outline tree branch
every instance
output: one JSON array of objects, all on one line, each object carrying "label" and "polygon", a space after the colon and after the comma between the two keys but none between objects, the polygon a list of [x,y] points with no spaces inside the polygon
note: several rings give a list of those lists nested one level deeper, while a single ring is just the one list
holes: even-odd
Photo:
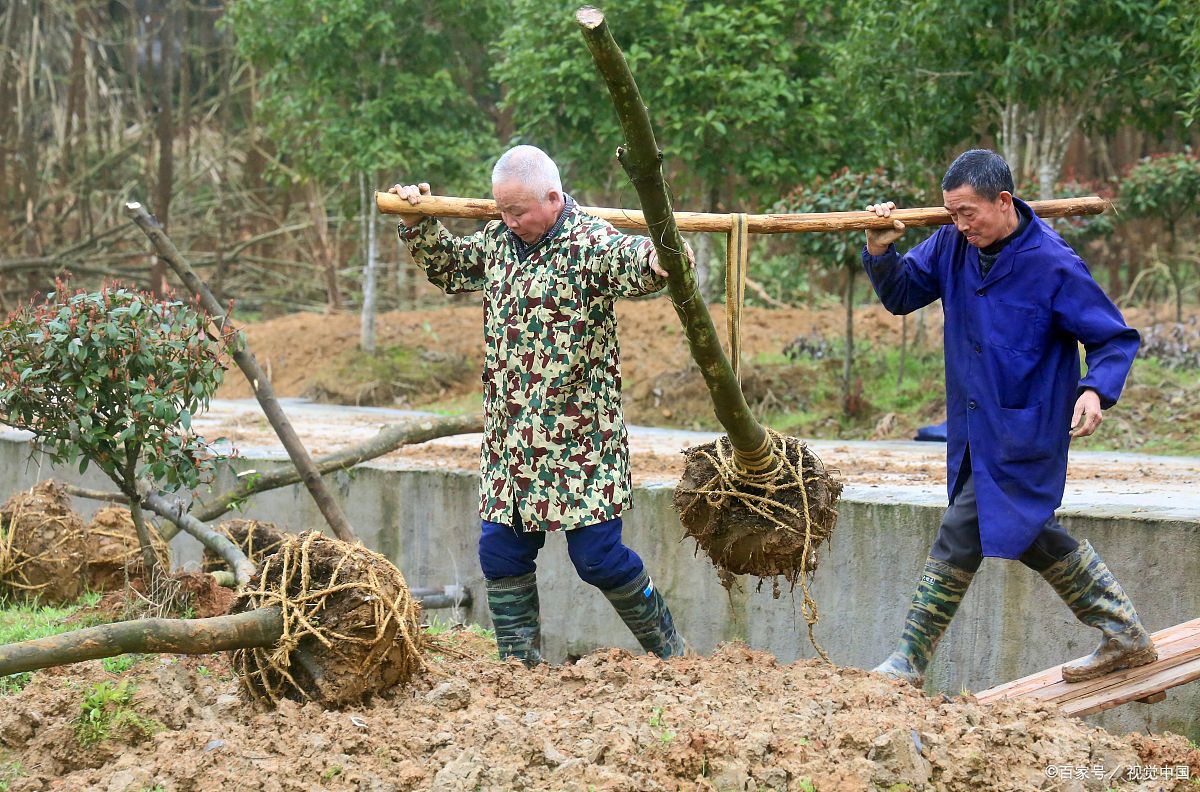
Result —
[{"label": "tree branch", "polygon": [[354,533],[340,506],[325,485],[317,469],[275,397],[272,385],[246,344],[244,333],[233,329],[225,309],[178,251],[157,222],[139,202],[126,203],[126,212],[150,240],[159,256],[168,263],[192,294],[196,296],[221,329],[222,334],[232,334],[231,355],[249,381],[264,412],[300,475],[302,480],[335,536],[345,541],[355,541]]}]

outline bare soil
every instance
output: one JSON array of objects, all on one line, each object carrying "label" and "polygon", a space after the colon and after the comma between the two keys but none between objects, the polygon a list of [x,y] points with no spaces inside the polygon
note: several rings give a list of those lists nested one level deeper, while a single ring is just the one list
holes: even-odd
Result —
[{"label": "bare soil", "polygon": [[[619,650],[600,651],[568,666],[528,669],[487,658],[495,646],[465,631],[440,636],[426,654],[427,669],[405,689],[393,689],[366,704],[338,711],[284,700],[274,709],[244,701],[224,656],[148,658],[126,673],[136,687],[133,708],[156,722],[149,737],[140,730],[120,730],[94,746],[82,748],[74,728],[84,693],[100,681],[117,682],[97,661],[39,673],[25,690],[6,699],[0,721],[0,762],[20,762],[9,790],[256,790],[592,790],[640,792],[655,790],[1099,790],[1193,790],[1189,777],[1200,777],[1200,753],[1180,736],[1116,736],[1063,715],[1047,705],[1014,702],[983,706],[968,698],[929,698],[906,686],[859,670],[837,669],[809,660],[780,666],[772,656],[735,644],[722,646],[712,657],[664,661]],[[1130,767],[1171,768],[1172,779],[1149,782],[1120,781]],[[1061,778],[1065,768],[1082,779]]]}]

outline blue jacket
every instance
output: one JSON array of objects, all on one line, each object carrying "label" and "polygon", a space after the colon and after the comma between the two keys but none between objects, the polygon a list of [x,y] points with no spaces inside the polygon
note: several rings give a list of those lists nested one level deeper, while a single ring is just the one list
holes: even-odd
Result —
[{"label": "blue jacket", "polygon": [[[863,250],[864,267],[882,304],[895,315],[907,314],[941,298],[943,309],[948,432],[947,437],[948,489],[951,496],[966,452],[969,447],[984,555],[1016,559],[1027,549],[1061,501],[1065,486],[1070,422],[1076,399],[1083,389],[1095,389],[1105,410],[1117,402],[1139,345],[1139,336],[1095,281],[1081,258],[1020,199],[1013,199],[1032,218],[1023,233],[1004,248],[986,277],[979,275],[978,252],[953,225],[943,227],[900,259],[894,245],[878,258]],[[1078,343],[1086,349],[1087,374],[1081,378]]]}]

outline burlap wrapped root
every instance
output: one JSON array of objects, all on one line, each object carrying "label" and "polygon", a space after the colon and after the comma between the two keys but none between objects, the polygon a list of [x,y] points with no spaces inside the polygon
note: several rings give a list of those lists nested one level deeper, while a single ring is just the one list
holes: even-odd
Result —
[{"label": "burlap wrapped root", "polygon": [[313,532],[286,535],[276,552],[263,559],[262,566],[230,611],[236,613],[270,607],[281,608],[284,633],[273,648],[235,650],[233,660],[246,693],[252,698],[314,700],[330,706],[348,704],[408,681],[421,666],[420,608],[399,570],[379,553]]},{"label": "burlap wrapped root", "polygon": [[685,529],[685,535],[694,538],[714,564],[725,587],[732,586],[736,576],[746,574],[766,578],[782,577],[794,585],[817,569],[821,547],[828,542],[837,521],[836,503],[843,486],[801,440],[769,432],[775,451],[776,467],[751,475],[737,469],[728,437],[686,450],[686,468],[672,500]]},{"label": "burlap wrapped root", "polygon": [[[119,590],[130,580],[144,576],[144,559],[135,524],[128,508],[113,505],[101,508],[95,514],[85,529],[87,549],[85,575],[90,590],[103,592]],[[167,544],[152,524],[148,524],[151,542],[159,567],[165,569],[169,568],[170,562]]]},{"label": "burlap wrapped root", "polygon": [[[287,533],[272,522],[238,518],[218,524],[214,530],[230,539],[246,556],[254,565],[261,565],[266,558],[276,552]],[[227,563],[206,548],[204,552],[203,571],[212,572],[227,569]]]},{"label": "burlap wrapped root", "polygon": [[35,485],[31,490],[13,494],[0,509],[0,595],[20,598],[37,597],[44,603],[61,603],[77,599],[85,589],[86,538],[82,519],[70,509],[68,496],[62,484],[51,479]]}]

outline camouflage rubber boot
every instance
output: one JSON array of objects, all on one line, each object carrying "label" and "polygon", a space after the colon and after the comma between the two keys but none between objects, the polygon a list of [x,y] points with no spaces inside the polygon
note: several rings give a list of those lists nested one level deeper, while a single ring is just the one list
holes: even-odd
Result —
[{"label": "camouflage rubber boot", "polygon": [[1112,573],[1088,542],[1084,541],[1076,550],[1041,573],[1081,622],[1101,630],[1103,634],[1099,645],[1091,655],[1077,662],[1062,666],[1062,679],[1067,682],[1077,682],[1099,677],[1116,670],[1144,665],[1157,659],[1157,650],[1137,615],[1133,605]]},{"label": "camouflage rubber boot", "polygon": [[535,573],[486,581],[488,604],[493,623],[500,659],[517,658],[530,668],[544,661],[540,653],[540,635],[539,602]]},{"label": "camouflage rubber boot", "polygon": [[663,659],[682,656],[686,648],[685,642],[675,629],[672,616],[661,594],[653,584],[647,572],[643,570],[633,581],[618,588],[602,591],[644,650]]},{"label": "camouflage rubber boot", "polygon": [[925,673],[936,646],[957,610],[974,574],[958,568],[946,562],[929,557],[913,597],[898,647],[884,662],[872,670],[890,677],[904,680],[919,688],[923,685]]}]

